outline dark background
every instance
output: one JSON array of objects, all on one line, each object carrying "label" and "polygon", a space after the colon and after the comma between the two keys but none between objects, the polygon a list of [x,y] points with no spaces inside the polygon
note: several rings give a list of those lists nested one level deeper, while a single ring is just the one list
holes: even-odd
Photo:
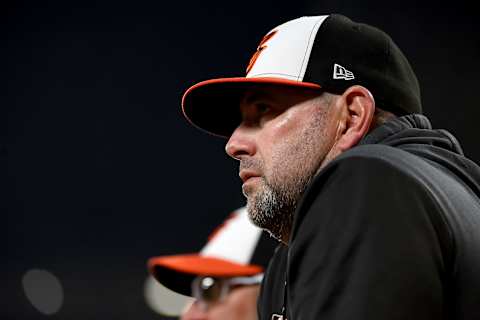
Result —
[{"label": "dark background", "polygon": [[[446,7],[439,2],[395,1],[237,1],[172,1],[63,1],[1,2],[1,51],[3,88],[0,103],[2,126],[0,153],[2,162],[1,193],[2,216],[7,220],[6,253],[1,264],[0,319],[162,319],[146,306],[143,293],[147,259],[152,256],[199,250],[212,229],[231,211],[244,204],[236,163],[224,154],[224,140],[197,131],[183,119],[180,109],[182,91],[196,82],[215,77],[242,76],[247,63],[262,36],[276,25],[299,16],[337,12],[380,27],[389,33],[410,59],[422,86],[424,110],[435,126],[450,130],[460,140],[467,155],[479,163],[478,132],[478,87],[480,44],[478,17],[473,9],[458,1]],[[64,290],[64,304],[58,313],[50,317],[40,314],[27,300],[21,284],[22,275],[33,268],[49,270],[60,279]]]}]

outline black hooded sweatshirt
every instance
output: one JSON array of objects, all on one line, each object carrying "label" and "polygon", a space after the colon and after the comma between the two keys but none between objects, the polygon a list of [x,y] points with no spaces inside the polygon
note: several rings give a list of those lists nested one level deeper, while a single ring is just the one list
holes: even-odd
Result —
[{"label": "black hooded sweatshirt", "polygon": [[427,118],[421,115],[408,115],[390,121],[374,130],[363,139],[359,145],[345,152],[320,171],[306,191],[294,214],[294,223],[288,246],[279,246],[266,272],[258,304],[260,319],[318,320],[435,319],[480,319],[480,168],[464,156],[459,144],[452,134],[444,130],[433,130]]}]

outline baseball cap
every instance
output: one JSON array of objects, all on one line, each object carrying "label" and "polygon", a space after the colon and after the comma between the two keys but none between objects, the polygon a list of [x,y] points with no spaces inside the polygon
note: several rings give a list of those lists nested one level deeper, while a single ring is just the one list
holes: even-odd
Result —
[{"label": "baseball cap", "polygon": [[274,85],[316,89],[339,95],[352,85],[362,85],[372,93],[378,107],[398,115],[422,112],[420,89],[416,75],[406,57],[388,34],[374,26],[356,22],[345,16],[338,14],[316,16],[306,16],[291,20],[276,27],[265,35],[249,62],[244,77],[221,78],[203,81],[191,86],[184,94],[182,100],[182,109],[185,116],[194,126],[218,136],[229,137],[242,120],[238,106],[243,93],[251,86]]},{"label": "baseball cap", "polygon": [[148,268],[151,275],[164,286],[177,293],[187,296],[191,296],[191,286],[193,279],[198,276],[225,277],[246,277],[262,274],[268,263],[278,243],[265,232],[251,223],[245,206],[233,211],[211,234],[207,242],[199,253],[169,255],[150,258],[148,262]]}]

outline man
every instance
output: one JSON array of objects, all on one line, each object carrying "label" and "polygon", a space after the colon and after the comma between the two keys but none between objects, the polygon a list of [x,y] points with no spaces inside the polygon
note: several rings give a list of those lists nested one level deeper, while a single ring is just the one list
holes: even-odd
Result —
[{"label": "man", "polygon": [[198,254],[184,254],[151,258],[148,263],[150,272],[161,284],[177,293],[195,298],[194,302],[187,307],[181,316],[182,320],[205,319],[232,319],[253,320],[257,319],[256,304],[264,269],[267,265],[277,243],[261,229],[253,225],[248,219],[246,208],[241,208],[236,210],[218,227],[214,230],[207,243]]},{"label": "man", "polygon": [[187,89],[182,101],[183,111],[190,123],[208,132],[229,138],[225,151],[240,162],[240,176],[250,218],[259,226],[268,230],[286,245],[273,259],[264,279],[259,309],[261,319],[480,319],[480,168],[464,156],[457,140],[446,130],[434,130],[422,111],[419,84],[407,58],[387,34],[375,27],[355,22],[341,14],[296,18],[275,28],[264,37],[249,64],[246,77],[207,80]]}]

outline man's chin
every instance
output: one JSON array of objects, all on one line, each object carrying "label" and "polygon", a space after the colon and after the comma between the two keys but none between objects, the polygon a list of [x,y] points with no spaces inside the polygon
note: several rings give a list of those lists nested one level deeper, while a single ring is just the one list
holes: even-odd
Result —
[{"label": "man's chin", "polygon": [[242,186],[242,193],[247,200],[251,197],[252,191],[250,187]]},{"label": "man's chin", "polygon": [[248,216],[251,222],[258,227],[262,228],[263,229],[264,228],[263,221],[262,219],[259,219],[258,212],[253,208],[254,204],[251,202],[252,200],[247,198],[247,208]]},{"label": "man's chin", "polygon": [[[248,210],[248,215],[250,220],[253,224],[269,233],[271,237],[272,237],[281,242],[283,242],[282,237],[281,228],[278,227],[280,226],[273,225],[270,220],[265,220],[265,218],[258,215],[258,212]],[[248,209],[248,204],[247,207]]]},{"label": "man's chin", "polygon": [[251,178],[245,182],[242,186],[242,192],[244,196],[248,199],[253,199],[255,196],[259,187],[262,187],[259,185],[261,182],[261,178],[257,177],[253,178]]}]

